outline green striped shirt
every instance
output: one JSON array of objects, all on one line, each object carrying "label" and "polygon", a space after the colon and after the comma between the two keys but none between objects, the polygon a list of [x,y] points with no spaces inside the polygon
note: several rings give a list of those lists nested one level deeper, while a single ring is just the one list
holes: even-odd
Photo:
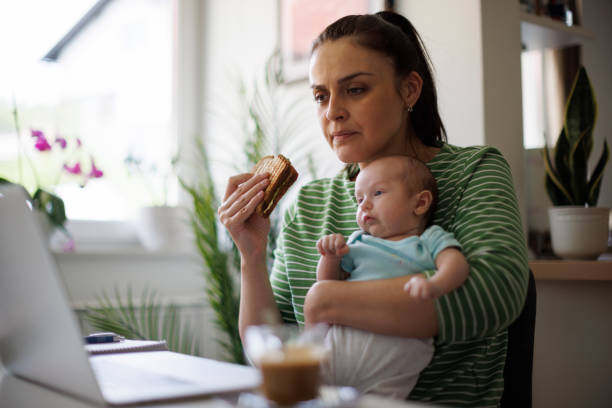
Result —
[{"label": "green striped shirt", "polygon": [[[462,246],[470,266],[469,278],[459,289],[437,299],[435,303],[439,329],[434,357],[421,376],[409,399],[459,406],[497,407],[503,391],[503,372],[506,354],[507,327],[520,313],[525,295],[528,279],[527,251],[509,166],[499,151],[490,147],[474,147],[462,148],[445,144],[434,158],[427,163],[438,183],[439,199],[434,223],[453,233]],[[354,182],[349,180],[345,170],[335,177],[317,180],[302,187],[295,202],[285,214],[275,253],[275,259],[270,279],[277,304],[285,321],[303,325],[303,306],[306,293],[316,280],[316,268],[319,257],[315,243],[322,235],[338,232],[348,237],[358,226],[355,219],[357,205],[354,196]],[[434,275],[435,271],[423,271],[428,276]]]}]

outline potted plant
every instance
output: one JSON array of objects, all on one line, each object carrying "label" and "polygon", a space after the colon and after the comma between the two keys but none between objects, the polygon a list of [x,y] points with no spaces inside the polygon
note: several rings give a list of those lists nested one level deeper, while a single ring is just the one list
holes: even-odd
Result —
[{"label": "potted plant", "polygon": [[[60,185],[67,182],[76,182],[81,187],[85,187],[89,180],[102,177],[104,172],[96,167],[93,157],[82,145],[81,139],[77,137],[69,138],[58,135],[53,138],[48,137],[43,130],[30,128],[29,143],[23,145],[21,127],[17,108],[15,104],[12,111],[16,137],[17,153],[14,163],[9,162],[3,169],[6,174],[0,175],[0,184],[11,183],[20,185],[28,192],[32,206],[39,218],[41,227],[47,238],[51,238],[55,231],[60,231],[63,235],[62,239],[58,242],[65,252],[74,250],[74,242],[66,226],[67,218],[63,199],[55,193],[55,189]],[[24,160],[29,165],[24,169]]]},{"label": "potted plant", "polygon": [[593,145],[593,131],[597,114],[597,106],[593,90],[585,68],[581,67],[576,76],[566,104],[563,127],[554,149],[552,158],[546,146],[543,150],[546,175],[545,184],[548,195],[553,205],[549,210],[552,246],[555,254],[563,258],[576,259],[595,259],[607,249],[609,209],[596,207],[602,182],[603,173],[609,157],[608,143],[604,140],[602,153],[589,178],[587,170],[588,161]]},{"label": "potted plant", "polygon": [[189,226],[189,215],[186,209],[180,206],[171,205],[170,192],[177,182],[175,170],[178,160],[178,155],[166,160],[146,160],[141,156],[130,153],[124,160],[131,188],[144,192],[141,196],[149,198],[140,207],[134,221],[135,230],[143,247],[150,251],[191,252],[193,248],[193,238]]}]

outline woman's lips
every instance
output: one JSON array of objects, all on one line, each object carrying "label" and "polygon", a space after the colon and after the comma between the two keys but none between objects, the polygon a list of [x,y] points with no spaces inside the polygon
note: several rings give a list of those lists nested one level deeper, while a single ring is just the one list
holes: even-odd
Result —
[{"label": "woman's lips", "polygon": [[357,133],[353,131],[337,131],[339,132],[334,132],[331,134],[333,142],[342,142],[348,139]]}]

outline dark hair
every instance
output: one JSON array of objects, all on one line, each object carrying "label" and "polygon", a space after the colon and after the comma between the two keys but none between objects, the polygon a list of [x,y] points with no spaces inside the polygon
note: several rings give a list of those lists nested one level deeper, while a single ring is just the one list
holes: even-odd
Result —
[{"label": "dark hair", "polygon": [[415,71],[422,77],[423,83],[420,98],[413,108],[411,117],[416,136],[427,146],[440,147],[446,140],[446,132],[438,110],[436,90],[431,68],[430,58],[420,37],[411,23],[405,17],[393,12],[384,11],[371,15],[351,15],[343,17],[326,27],[324,31],[316,38],[312,45],[311,54],[323,43],[350,36],[354,38],[359,45],[378,52],[391,58],[394,65],[397,77],[402,77]]},{"label": "dark hair", "polygon": [[409,171],[405,176],[408,185],[413,187],[415,193],[426,190],[430,191],[432,195],[432,202],[427,212],[424,216],[426,221],[424,227],[428,227],[432,225],[435,212],[437,208],[438,196],[439,196],[438,192],[437,183],[433,174],[427,165],[422,161],[416,158],[409,156],[400,156],[405,159],[409,169]]}]

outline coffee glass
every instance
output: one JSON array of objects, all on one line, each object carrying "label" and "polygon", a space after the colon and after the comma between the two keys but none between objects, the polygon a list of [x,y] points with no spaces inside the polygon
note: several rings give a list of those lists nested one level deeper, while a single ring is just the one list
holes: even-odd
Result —
[{"label": "coffee glass", "polygon": [[297,326],[287,325],[262,325],[248,327],[245,336],[245,341],[247,356],[255,366],[260,369],[262,376],[262,391],[266,398],[282,406],[317,398],[319,394],[321,365],[326,356],[323,340],[328,327],[324,325],[318,325],[306,330],[300,331]]}]

